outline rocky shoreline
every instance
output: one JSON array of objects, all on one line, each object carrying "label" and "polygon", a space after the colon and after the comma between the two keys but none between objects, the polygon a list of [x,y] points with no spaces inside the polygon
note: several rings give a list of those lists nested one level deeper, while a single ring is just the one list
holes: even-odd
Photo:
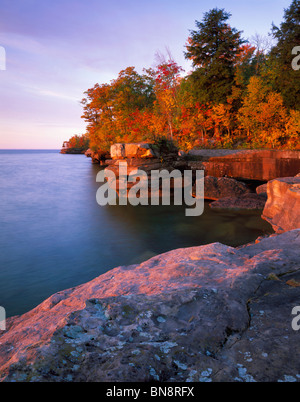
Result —
[{"label": "rocky shoreline", "polygon": [[[206,190],[210,188],[212,203],[234,197],[231,207],[242,207],[233,202],[259,197],[263,216],[274,228],[275,234],[237,248],[218,243],[174,250],[154,257],[140,264],[117,267],[85,284],[56,293],[28,313],[7,319],[7,330],[0,333],[0,380],[6,382],[91,382],[145,382],[152,381],[167,382],[277,382],[300,381],[300,351],[298,327],[293,326],[293,308],[300,303],[300,177],[274,178],[254,192],[244,185],[229,178],[206,175]],[[144,164],[155,158],[147,152]]]},{"label": "rocky shoreline", "polygon": [[229,382],[250,381],[300,381],[300,373],[298,332],[292,328],[292,309],[299,304],[300,266],[300,229],[269,237],[239,248],[234,248],[218,243],[172,251],[155,257],[139,265],[116,268],[86,284],[57,293],[28,313],[8,320],[8,329],[0,338],[0,377],[2,381],[84,382],[95,381],[104,382],[141,381],[201,381]]},{"label": "rocky shoreline", "polygon": [[[256,209],[263,210],[267,199],[266,187],[268,182],[279,177],[294,177],[300,170],[300,151],[262,150],[232,150],[210,149],[192,150],[188,154],[174,149],[161,151],[154,144],[146,143],[139,143],[127,144],[119,143],[111,146],[110,154],[100,156],[89,149],[85,154],[92,159],[92,163],[101,165],[107,171],[113,172],[116,176],[116,187],[118,192],[119,178],[119,162],[126,162],[128,175],[133,173],[139,169],[145,172],[148,176],[149,190],[151,182],[150,175],[153,170],[166,171],[170,172],[177,170],[182,173],[188,170],[193,171],[194,183],[193,195],[195,195],[195,171],[204,170],[204,198],[213,201],[210,205],[212,208],[231,209]],[[129,192],[132,185],[127,183]]]},{"label": "rocky shoreline", "polygon": [[167,151],[162,154],[150,143],[121,144],[114,144],[111,148],[110,154],[99,154],[89,149],[85,154],[92,159],[92,163],[106,167],[116,164],[118,160],[126,160],[139,159],[142,168],[144,161],[150,161],[167,168],[178,169],[204,170],[206,176],[221,177],[229,177],[242,180],[255,180],[265,182],[272,180],[279,177],[294,177],[300,170],[300,150],[256,150],[206,149],[192,150],[187,153],[182,151],[176,152]]}]

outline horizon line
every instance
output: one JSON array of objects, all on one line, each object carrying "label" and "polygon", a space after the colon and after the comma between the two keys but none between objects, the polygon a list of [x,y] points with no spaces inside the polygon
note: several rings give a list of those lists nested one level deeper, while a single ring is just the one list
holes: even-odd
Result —
[{"label": "horizon line", "polygon": [[59,150],[62,148],[56,148],[58,149],[54,148],[0,148],[0,150]]}]

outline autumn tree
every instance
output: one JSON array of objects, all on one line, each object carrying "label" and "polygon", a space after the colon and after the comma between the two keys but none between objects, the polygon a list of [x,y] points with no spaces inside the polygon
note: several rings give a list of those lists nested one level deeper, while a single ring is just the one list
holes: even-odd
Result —
[{"label": "autumn tree", "polygon": [[243,105],[240,109],[238,117],[240,123],[240,127],[246,131],[247,133],[248,142],[255,146],[280,147],[286,142],[286,132],[285,127],[287,122],[288,114],[287,110],[284,105],[282,97],[280,94],[273,91],[266,85],[260,77],[253,76],[250,80],[246,97],[244,98]]},{"label": "autumn tree", "polygon": [[84,151],[88,149],[89,145],[89,138],[87,134],[82,134],[84,135],[75,135],[70,138],[68,142],[69,142],[69,148],[75,148],[79,150]]},{"label": "autumn tree", "polygon": [[[237,115],[238,111],[242,105],[243,98],[244,98],[247,92],[247,88],[251,77],[255,74],[256,70],[256,66],[255,55],[256,48],[247,43],[241,46],[236,56],[234,68],[234,80],[232,85],[231,94],[227,98],[227,102],[223,104],[223,110],[226,111],[226,117],[227,137],[229,140],[229,135],[233,137],[236,132],[237,124]],[[232,137],[231,142],[234,141]]]},{"label": "autumn tree", "polygon": [[156,107],[157,114],[164,118],[168,129],[168,136],[172,141],[174,138],[174,119],[176,118],[176,114],[178,110],[178,93],[180,85],[180,74],[183,70],[174,60],[170,59],[160,64],[154,69],[149,69],[145,71],[154,79],[154,85],[153,90],[156,98],[154,103]]},{"label": "autumn tree", "polygon": [[[150,141],[157,144],[172,140],[181,148],[188,150],[194,147],[232,147],[243,142],[242,146],[261,147],[288,147],[294,149],[300,149],[300,82],[299,78],[300,70],[292,69],[293,48],[300,45],[300,0],[293,0],[291,6],[285,11],[284,20],[279,28],[273,25],[272,30],[275,46],[257,33],[249,43],[242,39],[241,32],[230,26],[228,22],[231,14],[222,9],[215,8],[205,13],[202,21],[196,21],[196,30],[192,30],[186,44],[185,57],[192,61],[193,71],[185,76],[181,74],[183,70],[176,64],[169,51],[167,58],[158,53],[156,66],[138,73],[133,66],[120,71],[117,78],[106,84],[97,84],[85,92],[85,97],[82,101],[83,109],[83,117],[87,123],[87,132],[92,150],[107,152],[113,142],[127,142]],[[72,140],[75,144],[78,139],[74,137]]]},{"label": "autumn tree", "polygon": [[288,121],[287,119],[285,130],[286,128],[286,133],[287,137],[286,146],[291,149],[296,149],[300,150],[300,110],[291,110],[290,109]]},{"label": "autumn tree", "polygon": [[[147,118],[143,119],[143,114],[149,115],[149,111],[153,106],[154,98],[153,85],[151,77],[138,74],[133,67],[129,67],[120,72],[117,78],[109,84],[96,85],[85,92],[86,97],[82,101],[84,112],[82,117],[88,122],[87,129],[90,138],[91,146],[94,150],[108,150],[111,144],[122,140],[131,141],[132,139],[141,140],[144,132],[141,128],[138,133],[134,128],[138,120],[147,124]],[[140,134],[139,139],[137,134]]]}]

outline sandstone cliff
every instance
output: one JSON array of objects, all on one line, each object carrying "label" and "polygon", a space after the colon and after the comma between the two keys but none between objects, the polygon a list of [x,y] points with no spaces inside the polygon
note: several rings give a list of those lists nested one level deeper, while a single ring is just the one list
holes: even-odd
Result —
[{"label": "sandstone cliff", "polygon": [[220,177],[225,176],[242,179],[248,179],[266,181],[272,180],[278,177],[285,177],[294,176],[300,171],[300,151],[274,150],[206,150],[191,150],[188,155],[196,160],[191,161],[187,164],[193,169],[205,169],[205,175]]}]

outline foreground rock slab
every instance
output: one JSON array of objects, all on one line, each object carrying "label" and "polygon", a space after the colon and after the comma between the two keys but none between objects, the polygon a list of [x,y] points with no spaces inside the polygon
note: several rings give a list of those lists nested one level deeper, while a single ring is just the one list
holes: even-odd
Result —
[{"label": "foreground rock slab", "polygon": [[231,382],[250,381],[300,381],[300,356],[299,333],[292,328],[292,309],[299,304],[300,294],[300,229],[261,239],[255,243],[235,249],[219,243],[171,251],[154,257],[138,265],[118,267],[83,285],[57,293],[28,313],[8,319],[7,330],[0,335],[0,378],[4,381],[74,381],[200,381]]}]

